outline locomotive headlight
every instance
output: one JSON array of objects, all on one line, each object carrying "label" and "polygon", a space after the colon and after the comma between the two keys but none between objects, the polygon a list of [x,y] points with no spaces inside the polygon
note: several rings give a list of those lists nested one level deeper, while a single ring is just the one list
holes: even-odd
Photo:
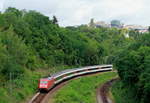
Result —
[{"label": "locomotive headlight", "polygon": [[47,84],[45,84],[45,88],[47,88]]}]

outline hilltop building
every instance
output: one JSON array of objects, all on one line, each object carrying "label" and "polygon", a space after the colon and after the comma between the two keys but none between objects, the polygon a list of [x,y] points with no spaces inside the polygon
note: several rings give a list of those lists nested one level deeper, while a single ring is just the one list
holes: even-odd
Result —
[{"label": "hilltop building", "polygon": [[103,21],[94,22],[94,19],[91,19],[90,23],[88,25],[89,27],[96,28],[101,28],[102,27],[107,28],[111,27],[111,26]]},{"label": "hilltop building", "polygon": [[148,32],[148,27],[146,27],[139,25],[125,25],[123,28],[130,30],[134,30],[140,32],[140,33],[144,33]]},{"label": "hilltop building", "polygon": [[99,21],[95,23],[95,26],[98,28],[102,27],[107,28],[109,28],[111,26],[103,21]]},{"label": "hilltop building", "polygon": [[90,22],[88,26],[92,28],[95,28],[95,25],[93,17],[90,21]]},{"label": "hilltop building", "polygon": [[111,23],[111,27],[120,28],[124,27],[123,26],[123,24],[120,24],[122,23],[118,20],[112,20]]},{"label": "hilltop building", "polygon": [[149,27],[138,25],[123,25],[123,23],[122,23],[118,20],[112,20],[110,24],[107,23],[103,21],[94,22],[94,21],[93,17],[90,21],[90,23],[88,25],[89,27],[94,28],[103,28],[101,27],[106,28],[115,28],[122,29],[133,30],[137,31],[141,33],[144,33],[149,32]]}]

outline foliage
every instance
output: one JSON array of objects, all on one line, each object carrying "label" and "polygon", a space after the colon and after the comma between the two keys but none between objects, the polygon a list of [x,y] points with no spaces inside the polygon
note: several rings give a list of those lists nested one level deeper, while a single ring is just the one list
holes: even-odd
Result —
[{"label": "foliage", "polygon": [[135,42],[132,43],[129,47],[124,50],[119,54],[117,59],[116,60],[115,64],[117,69],[118,69],[119,76],[121,77],[121,81],[122,80],[124,85],[134,88],[136,88],[135,92],[134,90],[133,92],[138,95],[134,96],[141,102],[138,103],[149,103],[149,100],[148,100],[150,92],[150,87],[149,89],[150,81],[149,83],[150,79],[149,77],[150,73],[150,38],[150,34],[148,33],[149,34],[144,34],[138,38]]},{"label": "foliage", "polygon": [[96,96],[95,92],[97,87],[98,89],[98,86],[102,84],[110,79],[111,79],[116,76],[116,73],[111,72],[109,73],[105,73],[99,74],[89,77],[80,78],[69,82],[66,86],[62,88],[55,94],[54,99],[54,103],[95,103],[96,101]]},{"label": "foliage", "polygon": [[131,93],[131,89],[133,92],[134,88],[130,88],[129,90],[129,87],[124,86],[122,82],[121,81],[117,81],[119,82],[114,83],[111,89],[111,90],[114,100],[115,103],[137,103],[140,101],[135,98],[132,98],[136,96],[135,95],[132,91]]},{"label": "foliage", "polygon": [[[27,66],[27,60],[28,54],[26,45],[21,41],[22,40],[18,38],[17,35],[14,35],[11,28],[10,27],[7,31],[3,32],[1,32],[0,37],[1,41],[0,41],[2,48],[2,53],[4,53],[1,59],[2,59],[1,61],[3,61],[2,63],[1,70],[0,70],[1,75],[5,76],[7,78],[10,72],[19,73],[23,73],[23,69],[26,64]],[[5,59],[3,60],[3,56],[5,55]]]},{"label": "foliage", "polygon": [[[85,25],[82,25],[77,27],[71,26],[73,27],[60,27],[57,19],[55,16],[52,20],[48,17],[38,12],[34,11],[19,10],[15,8],[9,7],[6,11],[0,14],[0,81],[6,83],[10,81],[9,77],[12,72],[15,76],[15,79],[19,78],[18,74],[23,75],[27,75],[26,71],[33,72],[33,73],[39,70],[39,69],[46,70],[53,72],[62,70],[63,68],[57,69],[59,68],[52,69],[52,67],[56,67],[60,65],[72,67],[75,67],[91,65],[114,63],[114,62],[118,63],[121,62],[123,66],[125,64],[122,60],[126,59],[130,66],[133,66],[130,70],[134,72],[130,73],[126,76],[122,75],[121,71],[126,71],[124,70],[118,70],[120,76],[124,78],[125,81],[128,81],[128,78],[132,78],[131,82],[136,80],[138,87],[145,88],[149,85],[145,82],[148,78],[145,79],[145,74],[139,76],[139,71],[143,69],[143,66],[147,66],[149,62],[147,55],[149,50],[147,47],[150,46],[149,39],[149,35],[143,36],[141,40],[139,35],[137,36],[130,36],[133,38],[125,38],[125,31],[120,29],[112,28],[91,28]],[[148,95],[147,93],[149,89],[141,89],[144,97]],[[17,95],[21,96],[20,100],[26,97],[19,91]],[[133,52],[129,52],[119,53],[126,49],[126,48]],[[2,90],[0,86],[0,91],[3,91],[5,97],[5,88]],[[123,53],[129,53],[130,55],[126,57]],[[139,66],[139,70],[137,70],[132,68]],[[24,87],[28,89],[23,91],[27,91],[29,90],[28,85]],[[128,59],[134,60],[133,62],[129,62]],[[146,84],[140,85],[141,84],[138,80]],[[140,65],[141,62],[147,64]],[[138,74],[133,75],[136,71]],[[120,61],[116,61],[119,57]],[[141,44],[143,47],[139,48]],[[126,65],[127,69],[130,67]],[[31,74],[28,78],[32,77]],[[143,56],[146,52],[147,54]],[[136,63],[136,65],[132,65]],[[143,72],[145,72],[145,68]],[[134,50],[131,49],[134,48]]]},{"label": "foliage", "polygon": [[56,17],[57,16],[53,16],[53,18],[52,23],[58,25],[58,21]]}]

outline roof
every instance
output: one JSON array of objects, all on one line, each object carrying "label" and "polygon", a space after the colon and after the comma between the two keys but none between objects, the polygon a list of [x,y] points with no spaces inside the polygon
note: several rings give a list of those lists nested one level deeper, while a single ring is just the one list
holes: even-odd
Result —
[{"label": "roof", "polygon": [[86,70],[88,68],[92,69],[93,68],[103,67],[108,66],[113,66],[111,65],[97,65],[93,66],[89,66],[80,68],[68,69],[62,71],[54,74],[52,75],[51,76],[51,77],[56,78],[62,75],[69,73],[78,71],[82,70]]}]

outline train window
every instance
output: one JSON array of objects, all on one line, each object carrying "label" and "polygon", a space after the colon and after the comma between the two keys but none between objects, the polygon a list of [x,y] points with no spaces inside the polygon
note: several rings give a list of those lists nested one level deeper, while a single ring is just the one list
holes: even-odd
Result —
[{"label": "train window", "polygon": [[58,80],[64,77],[62,76],[64,75],[57,77],[56,80]]},{"label": "train window", "polygon": [[41,84],[47,84],[47,81],[40,81]]},{"label": "train window", "polygon": [[51,80],[52,78],[53,77],[48,77],[48,80]]}]

